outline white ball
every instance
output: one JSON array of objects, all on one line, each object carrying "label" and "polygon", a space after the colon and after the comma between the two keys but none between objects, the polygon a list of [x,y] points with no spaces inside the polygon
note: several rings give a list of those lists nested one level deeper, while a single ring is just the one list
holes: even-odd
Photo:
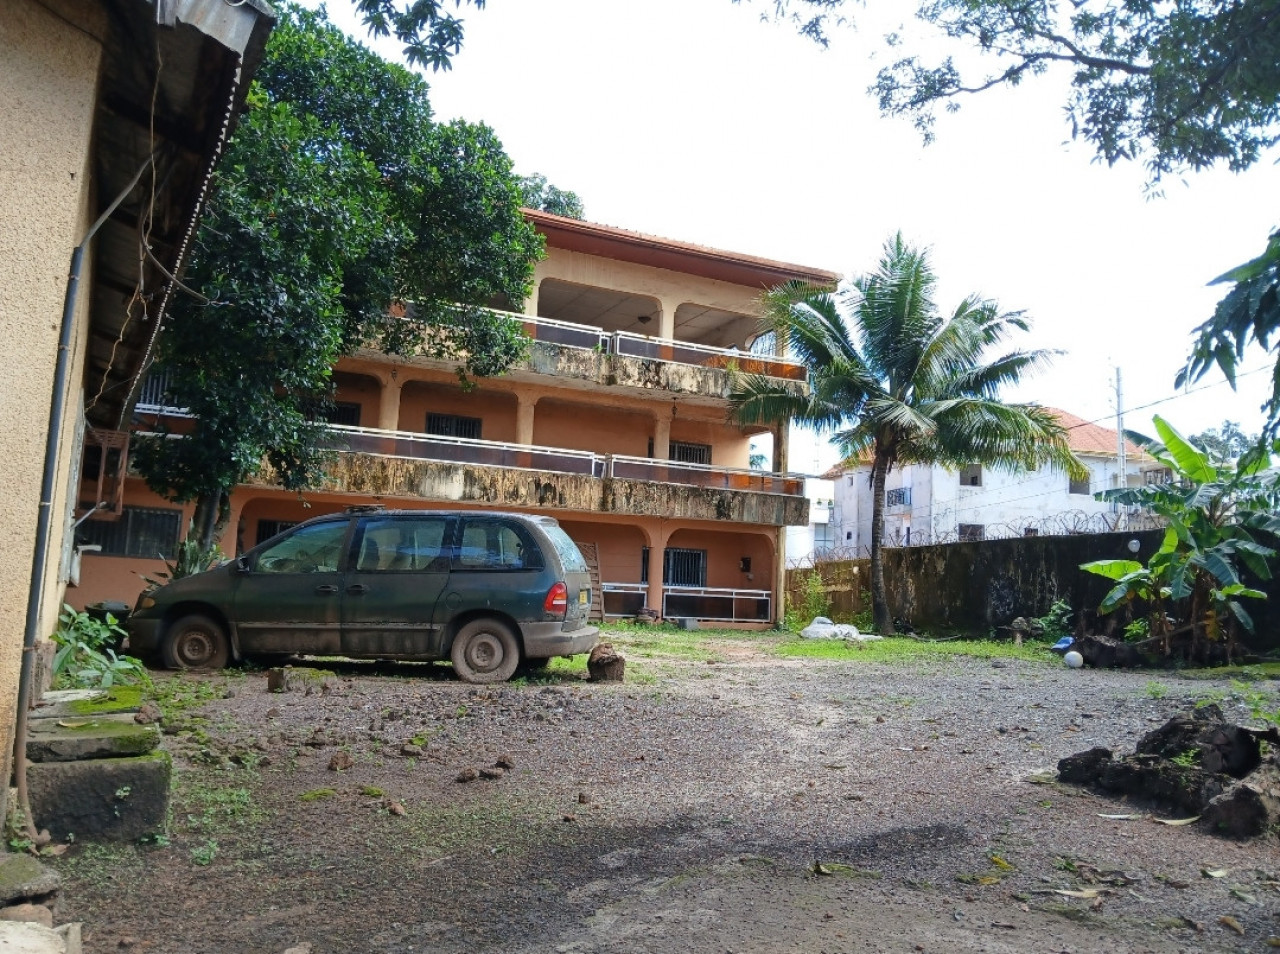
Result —
[{"label": "white ball", "polygon": [[1066,665],[1071,668],[1082,668],[1084,661],[1082,656],[1079,652],[1073,651],[1069,651],[1063,656],[1063,660]]}]

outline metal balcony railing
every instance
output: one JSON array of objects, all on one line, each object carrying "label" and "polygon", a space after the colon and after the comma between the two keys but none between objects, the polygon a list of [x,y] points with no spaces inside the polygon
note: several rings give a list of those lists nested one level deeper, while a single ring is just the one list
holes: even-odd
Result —
[{"label": "metal balcony railing", "polygon": [[[668,585],[664,587],[662,615],[666,619],[690,618],[722,622],[768,622],[772,620],[772,594],[767,590],[749,590]],[[649,585],[641,583],[605,583],[601,585],[605,602],[604,611],[606,618],[635,617],[644,608]]]},{"label": "metal balcony railing", "polygon": [[331,424],[328,429],[333,436],[331,449],[383,456],[582,475],[651,481],[707,488],[799,496],[803,494],[803,476],[613,455],[599,455],[585,451],[432,435],[415,432],[393,431]]},{"label": "metal balcony railing", "polygon": [[803,495],[804,476],[800,475],[752,470],[719,468],[715,466],[617,455],[610,455],[607,459],[606,475],[617,478],[653,481],[719,489],[790,495]]},{"label": "metal balcony railing", "polygon": [[384,456],[429,460],[507,468],[532,469],[560,473],[602,476],[603,468],[600,457],[590,452],[460,438],[410,432],[332,425],[328,430],[336,437],[332,449]]},{"label": "metal balcony railing", "polygon": [[804,382],[807,377],[807,367],[800,362],[791,358],[759,354],[625,332],[609,332],[597,327],[577,324],[546,318],[498,311],[520,324],[533,340],[632,357],[687,365],[737,370],[747,374],[756,374]]}]

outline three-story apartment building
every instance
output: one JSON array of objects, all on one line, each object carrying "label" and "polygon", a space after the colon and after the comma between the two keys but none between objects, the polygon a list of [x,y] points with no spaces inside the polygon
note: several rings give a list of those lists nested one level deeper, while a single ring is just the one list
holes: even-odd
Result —
[{"label": "three-story apartment building", "polygon": [[[451,362],[363,350],[342,360],[335,370],[337,409],[330,426],[338,454],[323,485],[300,496],[277,487],[269,470],[235,491],[225,551],[248,549],[298,521],[355,504],[381,503],[389,507],[486,508],[528,511],[556,516],[598,572],[597,608],[609,617],[628,617],[648,606],[667,617],[761,626],[778,620],[787,527],[809,523],[802,477],[787,472],[786,427],[774,428],[772,470],[750,469],[750,440],[766,429],[736,424],[729,413],[730,379],[735,370],[770,375],[799,390],[807,387],[805,367],[779,355],[751,350],[760,331],[758,298],[763,290],[792,279],[833,286],[839,277],[831,272],[718,250],[529,210],[548,247],[522,314],[512,314],[532,339],[530,356],[501,377],[481,380],[475,390],[463,391]],[[189,512],[149,492],[139,478],[125,476],[122,512],[82,523],[81,543],[88,546],[73,603],[133,599],[142,587],[140,574],[162,568],[156,552],[171,552],[186,524]],[[144,394],[137,419],[173,410],[150,405]],[[81,503],[90,508],[97,484],[84,483]]]}]

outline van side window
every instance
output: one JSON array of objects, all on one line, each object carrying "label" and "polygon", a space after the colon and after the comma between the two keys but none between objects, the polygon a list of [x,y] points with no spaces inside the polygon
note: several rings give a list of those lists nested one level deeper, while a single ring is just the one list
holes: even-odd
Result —
[{"label": "van side window", "polygon": [[524,529],[514,525],[493,521],[481,521],[471,520],[464,523],[456,564],[459,569],[510,570],[529,569],[542,569],[544,565],[543,555]]},{"label": "van side window", "polygon": [[363,521],[356,562],[356,572],[444,572],[448,570],[447,553],[444,544],[449,518],[440,516],[369,518]]},{"label": "van side window", "polygon": [[297,573],[336,572],[340,564],[343,543],[348,527],[346,520],[302,527],[267,549],[260,552],[256,558],[254,571],[267,573]]}]

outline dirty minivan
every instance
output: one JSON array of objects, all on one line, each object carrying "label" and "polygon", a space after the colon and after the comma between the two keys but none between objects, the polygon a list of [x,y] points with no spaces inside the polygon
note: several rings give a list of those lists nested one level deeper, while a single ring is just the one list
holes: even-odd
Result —
[{"label": "dirty minivan", "polygon": [[519,665],[539,666],[551,658],[588,652],[597,642],[598,628],[587,624],[592,601],[589,570],[579,550],[553,517],[504,512],[389,510],[364,506],[298,524],[220,567],[142,593],[127,624],[133,654],[158,657],[170,668],[220,669],[233,659],[308,654],[388,659],[451,660],[458,677],[474,684],[509,680]]}]

